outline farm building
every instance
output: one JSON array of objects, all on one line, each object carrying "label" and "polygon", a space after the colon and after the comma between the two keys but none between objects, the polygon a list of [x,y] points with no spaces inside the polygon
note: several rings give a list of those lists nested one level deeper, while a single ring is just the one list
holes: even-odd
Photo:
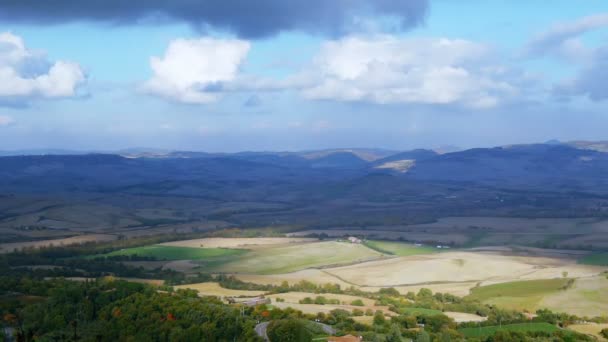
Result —
[{"label": "farm building", "polygon": [[352,237],[352,236],[348,238],[348,242],[349,241],[353,244],[361,244],[362,242],[362,240],[356,237]]}]

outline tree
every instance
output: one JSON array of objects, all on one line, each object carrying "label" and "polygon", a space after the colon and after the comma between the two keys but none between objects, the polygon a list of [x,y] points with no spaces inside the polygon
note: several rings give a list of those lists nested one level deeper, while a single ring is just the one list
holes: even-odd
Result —
[{"label": "tree", "polygon": [[431,340],[430,336],[427,332],[423,330],[416,336],[416,338],[415,342],[430,342]]},{"label": "tree", "polygon": [[401,331],[398,325],[394,324],[392,324],[389,332],[386,337],[386,342],[402,342],[402,336]]},{"label": "tree", "polygon": [[309,342],[313,336],[306,327],[306,321],[298,319],[285,319],[283,320],[277,320],[270,323],[268,327],[267,334],[270,342]]},{"label": "tree", "polygon": [[379,310],[375,312],[373,321],[374,325],[384,325],[386,321],[384,315],[382,311]]},{"label": "tree", "polygon": [[363,301],[360,299],[356,299],[351,302],[351,305],[356,306],[363,306],[365,305]]}]

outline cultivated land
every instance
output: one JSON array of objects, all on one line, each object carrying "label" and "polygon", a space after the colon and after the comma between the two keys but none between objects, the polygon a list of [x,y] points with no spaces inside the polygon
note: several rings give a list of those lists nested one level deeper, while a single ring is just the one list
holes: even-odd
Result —
[{"label": "cultivated land", "polygon": [[538,306],[550,308],[555,311],[567,312],[581,316],[604,316],[608,315],[608,280],[604,274],[600,276],[579,278],[575,280],[574,284],[566,291],[560,291],[549,295],[543,298]]},{"label": "cultivated land", "polygon": [[480,300],[481,302],[515,310],[526,310],[533,312],[541,307],[540,302],[546,297],[561,292],[566,292],[570,282],[574,282],[574,279],[559,278],[555,279],[550,279],[523,281],[503,283],[473,288],[469,297],[475,299]]},{"label": "cultivated land", "polygon": [[332,265],[359,263],[384,257],[384,255],[359,244],[355,244],[331,241],[324,242],[308,243],[291,246],[284,246],[260,250],[253,250],[242,258],[220,265],[215,268],[217,271],[234,273],[275,274],[292,272],[308,268],[326,267]]},{"label": "cultivated land", "polygon": [[508,331],[531,332],[553,332],[558,330],[557,326],[547,323],[523,323],[519,324],[514,324],[499,326],[492,326],[473,328],[463,328],[458,330],[467,337],[480,337],[489,336],[493,335],[496,331],[501,330]]},{"label": "cultivated land", "polygon": [[198,239],[163,243],[161,245],[166,246],[204,248],[229,248],[252,249],[265,248],[277,245],[290,244],[295,244],[307,242],[317,242],[317,239],[303,238],[206,238],[202,239]]},{"label": "cultivated land", "polygon": [[385,254],[399,256],[409,256],[413,255],[434,253],[438,251],[438,249],[432,247],[424,246],[418,246],[406,243],[383,241],[370,240],[365,242],[365,246]]},{"label": "cultivated land", "polygon": [[264,294],[266,292],[260,291],[256,291],[236,290],[228,289],[221,287],[218,283],[212,282],[206,282],[204,283],[193,284],[176,286],[175,285],[174,289],[190,289],[198,291],[201,296],[233,297],[256,297]]},{"label": "cultivated land", "polygon": [[506,256],[501,254],[458,251],[387,259],[355,265],[326,269],[327,272],[347,282],[363,286],[401,286],[421,284],[473,282],[486,283],[495,283],[526,279],[543,279],[561,277],[563,272],[567,272],[572,277],[578,277],[595,275],[604,270],[604,268],[593,266],[580,265],[574,260],[534,257]]},{"label": "cultivated land", "polygon": [[205,260],[223,257],[229,257],[246,253],[242,250],[222,248],[199,248],[153,245],[142,247],[130,248],[117,251],[106,254],[105,256],[131,256],[148,257],[163,260]]},{"label": "cultivated land", "polygon": [[584,256],[578,261],[583,264],[594,265],[604,266],[608,266],[608,253],[595,253]]},{"label": "cultivated land", "polygon": [[117,239],[117,236],[105,234],[86,234],[60,239],[43,240],[24,242],[4,243],[0,244],[0,253],[9,253],[15,251],[19,251],[23,249],[49,247],[53,246],[55,247],[73,245],[91,242],[99,242],[112,241]]},{"label": "cultivated land", "polygon": [[608,341],[607,339],[603,337],[600,333],[603,329],[608,329],[608,324],[601,324],[589,323],[587,324],[576,324],[568,326],[568,329],[581,333],[595,337],[599,341]]}]

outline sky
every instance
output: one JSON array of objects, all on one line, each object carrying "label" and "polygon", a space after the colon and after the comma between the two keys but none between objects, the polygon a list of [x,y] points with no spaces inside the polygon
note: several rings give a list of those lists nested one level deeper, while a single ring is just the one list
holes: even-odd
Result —
[{"label": "sky", "polygon": [[150,0],[146,1],[96,0],[70,1],[7,0],[0,3],[0,150],[55,149],[108,151],[137,147],[218,152],[368,147],[400,150],[454,146],[463,148],[562,140],[608,140],[608,3],[604,0],[567,1],[525,0],[257,0]]}]

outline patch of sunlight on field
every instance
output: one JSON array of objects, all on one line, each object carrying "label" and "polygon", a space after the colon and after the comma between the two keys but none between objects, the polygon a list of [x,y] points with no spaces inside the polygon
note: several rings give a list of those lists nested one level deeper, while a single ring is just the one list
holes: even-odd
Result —
[{"label": "patch of sunlight on field", "polygon": [[254,297],[259,296],[264,294],[266,292],[260,291],[236,290],[228,289],[221,287],[218,283],[214,282],[204,282],[206,283],[201,283],[184,285],[174,286],[175,289],[190,289],[198,291],[201,296],[233,297],[245,296]]},{"label": "patch of sunlight on field", "polygon": [[287,273],[309,268],[314,268],[332,265],[336,265],[362,262],[382,258],[384,255],[359,244],[355,244],[332,241],[327,242],[309,243],[283,247],[254,250],[243,257],[231,262],[226,263],[218,266],[217,271],[235,273],[245,273],[266,274]]}]

